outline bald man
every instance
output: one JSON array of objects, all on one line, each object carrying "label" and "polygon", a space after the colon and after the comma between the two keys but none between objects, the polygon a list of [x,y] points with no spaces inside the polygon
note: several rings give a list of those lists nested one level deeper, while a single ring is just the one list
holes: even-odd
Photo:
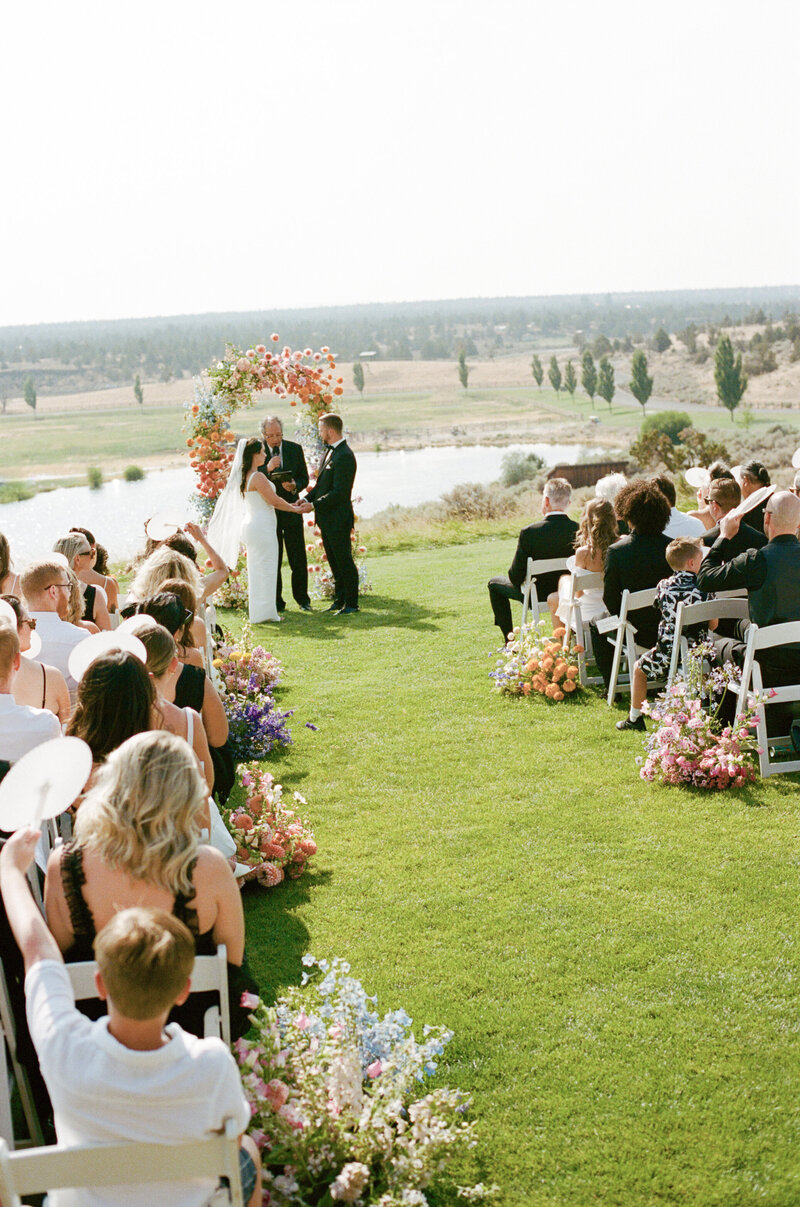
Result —
[{"label": "bald man", "polygon": [[[711,547],[698,572],[698,587],[706,592],[747,588],[750,620],[761,628],[792,621],[800,621],[800,544],[797,533],[800,522],[800,499],[790,491],[776,492],[768,499],[764,515],[764,531],[769,541],[763,548],[746,550],[729,560],[732,541],[739,531],[740,516],[728,513],[719,522],[720,535]],[[789,645],[763,651],[759,659],[765,686],[778,686],[800,682],[800,646]],[[744,658],[744,646],[741,640],[725,638],[716,641],[721,660],[729,659],[741,666]],[[744,637],[747,621],[739,636]]]}]

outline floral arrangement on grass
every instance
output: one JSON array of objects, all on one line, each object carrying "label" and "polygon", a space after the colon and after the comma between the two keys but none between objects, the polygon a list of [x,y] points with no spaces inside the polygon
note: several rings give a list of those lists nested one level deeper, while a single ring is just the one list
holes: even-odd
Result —
[{"label": "floral arrangement on grass", "polygon": [[238,767],[239,781],[245,795],[245,804],[223,810],[225,821],[237,844],[237,861],[250,867],[251,871],[240,878],[239,884],[252,879],[266,887],[274,887],[286,877],[298,879],[307,868],[309,860],[318,851],[309,823],[298,815],[297,808],[307,806],[305,798],[298,792],[293,793],[293,806],[284,801],[282,784],[276,783],[272,775],[255,764]]},{"label": "floral arrangement on grass", "polygon": [[646,739],[644,758],[637,758],[641,779],[673,785],[688,785],[702,789],[721,790],[741,786],[756,779],[759,749],[755,734],[758,697],[749,695],[746,711],[737,715],[732,725],[723,726],[719,714],[724,693],[735,690],[740,680],[741,671],[731,663],[706,669],[707,662],[713,651],[713,643],[703,642],[690,649],[686,675],[675,679],[670,688],[649,705],[645,703],[644,710],[658,725]]},{"label": "floral arrangement on grass", "polygon": [[252,625],[248,622],[243,623],[241,637],[237,640],[229,630],[223,630],[223,641],[218,645],[213,663],[225,691],[243,695],[256,700],[279,682],[284,668],[278,658],[264,649],[260,644],[254,644]]},{"label": "floral arrangement on grass", "polygon": [[[329,599],[333,597],[334,586],[333,577],[325,555],[321,533],[313,519],[308,519],[305,524],[312,531],[306,545],[309,571],[312,577],[310,593],[317,600]],[[358,532],[355,528],[351,534],[352,551],[359,578],[359,594],[364,594],[372,589],[368,574],[366,562],[367,548],[360,540]],[[353,503],[357,504],[362,501],[360,497],[354,497]]]},{"label": "floral arrangement on grass", "polygon": [[265,759],[276,746],[288,746],[293,742],[287,724],[293,710],[282,712],[276,708],[272,692],[283,670],[281,662],[259,645],[253,645],[253,629],[248,623],[243,626],[241,638],[237,639],[227,632],[213,662],[213,672],[222,691],[222,701],[229,725],[229,739],[236,762]]},{"label": "floral arrangement on grass", "polygon": [[[436,1071],[436,1062],[452,1035],[442,1027],[424,1027],[421,1041],[414,1036],[411,1019],[402,1009],[380,1017],[361,984],[349,975],[349,965],[339,959],[329,963],[306,954],[302,988],[292,988],[271,1008],[249,994],[242,1001],[251,1008],[256,1039],[239,1039],[234,1046],[253,1115],[254,1137],[262,1149],[265,1187],[271,1207],[293,1207],[344,1202],[381,1207],[426,1206],[425,1189],[440,1179],[453,1156],[475,1146],[474,1125],[463,1118],[471,1101],[459,1091],[440,1087],[421,1094],[421,1082]],[[476,1201],[490,1193],[481,1186],[458,1188],[463,1197]]]},{"label": "floral arrangement on grass", "polygon": [[583,647],[571,642],[563,649],[564,628],[556,629],[550,636],[544,632],[544,621],[540,620],[514,629],[506,645],[497,660],[496,669],[489,673],[499,694],[518,696],[540,695],[553,702],[560,702],[570,695],[582,690],[579,678],[578,654],[583,653]]}]

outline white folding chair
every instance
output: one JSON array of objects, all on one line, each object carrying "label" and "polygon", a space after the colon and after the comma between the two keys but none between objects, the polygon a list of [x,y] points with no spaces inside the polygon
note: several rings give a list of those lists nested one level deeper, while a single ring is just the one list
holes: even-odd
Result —
[{"label": "white folding chair", "polygon": [[701,603],[687,605],[681,601],[677,607],[675,630],[667,685],[668,689],[673,682],[680,662],[684,675],[687,669],[689,653],[689,643],[683,633],[683,629],[715,619],[747,619],[749,615],[749,605],[746,597],[729,598],[712,599]]},{"label": "white folding chair", "polygon": [[227,1179],[229,1187],[222,1200],[215,1192],[210,1203],[224,1202],[234,1207],[243,1207],[239,1162],[238,1129],[234,1120],[225,1119],[223,1133],[199,1140],[178,1144],[138,1143],[86,1144],[67,1147],[60,1145],[10,1152],[6,1144],[0,1140],[0,1200],[5,1207],[21,1207],[21,1197],[66,1188],[76,1189],[121,1185],[133,1186],[158,1182],[187,1182],[200,1178]]},{"label": "white folding chair", "polygon": [[589,627],[584,623],[579,592],[594,588],[602,588],[604,579],[602,572],[595,572],[579,569],[571,571],[567,601],[567,614],[565,624],[565,633],[562,645],[563,650],[569,649],[570,633],[574,631],[576,644],[584,647],[584,652],[578,654],[579,680],[582,686],[595,685],[602,682],[602,676],[587,676],[587,662],[592,656],[591,640]]},{"label": "white folding chair", "polygon": [[[748,628],[741,682],[737,698],[737,714],[745,711],[748,693],[762,693],[764,689],[761,668],[757,657],[760,652],[789,644],[800,644],[800,622],[789,622],[760,628],[753,623]],[[769,688],[770,697],[766,704],[760,704],[757,709],[757,741],[760,749],[759,764],[761,776],[766,777],[770,775],[800,771],[800,759],[796,758],[779,761],[770,756],[793,749],[790,735],[768,736],[766,722],[766,706],[790,703],[800,700],[800,683],[793,685]]]},{"label": "white folding chair", "polygon": [[[2,1028],[2,1038],[0,1044],[0,1135],[11,1148],[42,1144],[44,1139],[27,1074],[18,1057],[16,1024],[3,968],[0,963],[0,1024]],[[11,1073],[16,1086],[29,1134],[28,1140],[14,1138],[11,1101],[12,1086]],[[10,1074],[6,1061],[7,1051],[11,1066]],[[7,1200],[0,1194],[0,1201],[5,1207]]]},{"label": "white folding chair", "polygon": [[[228,1046],[231,1042],[230,1017],[229,1011],[227,969],[227,954],[225,944],[219,944],[215,955],[196,956],[191,976],[191,993],[214,991],[218,996],[220,1005],[211,1007],[204,1013],[204,1035],[221,1037]],[[82,961],[66,964],[76,1001],[94,999],[98,997],[94,976],[97,966],[96,961]]]},{"label": "white folding chair", "polygon": [[[635,641],[636,627],[627,619],[630,613],[646,607],[652,607],[656,594],[656,587],[634,592],[625,589],[622,594],[619,615],[600,619],[596,622],[599,633],[615,633],[614,652],[606,704],[612,707],[617,694],[631,691],[634,666],[638,653],[644,653],[647,647],[637,645]],[[626,671],[622,671],[623,656],[625,657]],[[663,686],[662,680],[649,686]]]},{"label": "white folding chair", "polygon": [[521,624],[525,625],[529,610],[533,615],[535,623],[541,615],[549,611],[546,597],[543,602],[539,600],[536,586],[538,577],[545,574],[567,571],[567,557],[558,558],[535,561],[531,557],[527,561],[527,571],[523,586],[522,616]]}]

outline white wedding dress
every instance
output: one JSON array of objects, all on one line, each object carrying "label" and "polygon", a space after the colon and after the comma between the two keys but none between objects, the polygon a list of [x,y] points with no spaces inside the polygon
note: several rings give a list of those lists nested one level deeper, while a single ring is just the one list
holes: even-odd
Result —
[{"label": "white wedding dress", "polygon": [[276,604],[278,561],[278,542],[276,513],[259,492],[250,489],[251,475],[245,493],[245,516],[240,537],[247,550],[247,568],[249,588],[249,618],[252,623],[281,620]]}]

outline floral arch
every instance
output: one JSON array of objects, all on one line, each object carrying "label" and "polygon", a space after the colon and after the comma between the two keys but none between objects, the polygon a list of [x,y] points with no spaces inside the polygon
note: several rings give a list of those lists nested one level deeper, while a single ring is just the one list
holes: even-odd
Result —
[{"label": "floral arch", "polygon": [[[194,501],[202,519],[208,519],[227,480],[234,454],[233,444],[235,437],[231,427],[233,416],[240,408],[252,406],[258,393],[263,391],[288,400],[296,408],[296,436],[303,447],[312,477],[318,467],[323,451],[316,423],[322,414],[335,409],[336,401],[343,393],[343,379],[336,376],[335,356],[328,349],[295,351],[286,345],[278,351],[279,335],[274,333],[271,337],[272,348],[262,343],[243,352],[232,345],[227,345],[225,356],[207,368],[206,380],[196,381],[193,399],[185,404],[185,426],[190,463],[197,479]],[[321,538],[315,528],[314,540],[307,545],[315,592],[320,598],[332,595],[332,585],[321,547]],[[358,544],[354,533],[362,590],[368,587],[363,559],[366,549]]]}]

